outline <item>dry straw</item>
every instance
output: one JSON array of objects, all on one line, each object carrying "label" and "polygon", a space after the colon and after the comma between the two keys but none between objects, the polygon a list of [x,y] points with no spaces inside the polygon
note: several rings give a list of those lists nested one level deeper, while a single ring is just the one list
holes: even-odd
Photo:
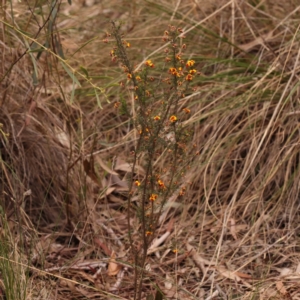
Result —
[{"label": "dry straw", "polygon": [[[211,299],[218,297],[230,299],[290,299],[299,297],[299,245],[299,75],[299,5],[297,1],[272,2],[264,1],[124,1],[103,1],[97,3],[73,1],[72,5],[59,2],[14,2],[1,5],[0,66],[1,87],[0,91],[1,231],[1,241],[6,241],[6,247],[1,248],[0,294],[13,298],[64,299],[70,297],[132,299],[135,293],[134,258],[130,254],[128,235],[128,212],[133,242],[152,230],[146,227],[140,231],[140,219],[136,214],[144,184],[144,153],[139,159],[133,172],[128,160],[140,136],[135,124],[141,112],[133,91],[120,86],[120,82],[132,82],[134,73],[147,67],[157,80],[162,80],[164,51],[170,45],[162,43],[162,30],[171,24],[182,29],[186,38],[180,45],[187,44],[184,60],[195,60],[195,68],[202,73],[192,79],[196,90],[185,94],[178,103],[178,107],[191,110],[184,118],[172,112],[167,116],[171,126],[178,120],[193,130],[190,147],[186,149],[185,183],[170,191],[153,235],[148,235],[148,246],[156,233],[158,238],[147,252],[144,268],[142,298],[191,299]],[[119,65],[109,59],[112,37],[104,44],[111,19],[119,21],[133,63],[131,72],[120,72]],[[13,274],[14,266],[3,261],[13,261],[21,266],[19,293],[9,294],[3,280],[3,274]],[[153,163],[153,170],[163,173],[164,164],[171,161],[161,154]],[[150,189],[145,204],[158,202],[160,194]],[[133,183],[132,210],[128,210],[128,182]],[[166,186],[169,174],[156,180],[155,188]],[[119,104],[135,118],[134,122],[114,107]],[[156,112],[151,122],[161,122],[165,119]],[[178,68],[169,70],[168,76],[177,76]],[[183,198],[177,197],[182,188],[185,194]],[[15,281],[9,287],[17,287]]]}]

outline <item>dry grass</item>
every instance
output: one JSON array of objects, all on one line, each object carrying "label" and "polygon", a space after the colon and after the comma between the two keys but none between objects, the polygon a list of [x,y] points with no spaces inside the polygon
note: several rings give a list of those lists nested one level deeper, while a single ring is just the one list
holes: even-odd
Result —
[{"label": "dry grass", "polygon": [[[164,242],[149,252],[145,298],[160,291],[169,299],[300,299],[300,290],[298,286],[300,268],[299,245],[299,113],[299,65],[299,25],[300,7],[298,1],[188,1],[104,1],[97,3],[83,2],[61,3],[51,37],[48,26],[42,27],[50,11],[47,2],[31,3],[14,3],[14,20],[8,5],[1,8],[2,19],[7,24],[15,24],[13,28],[2,23],[0,45],[1,108],[0,112],[1,190],[1,240],[7,241],[0,247],[1,258],[0,297],[8,299],[130,299],[133,286],[132,258],[129,253],[126,219],[126,180],[129,170],[126,160],[135,142],[135,133],[130,123],[112,105],[123,98],[135,109],[131,93],[125,93],[117,86],[125,77],[116,65],[110,62],[109,52],[112,46],[103,42],[111,18],[122,22],[122,29],[131,46],[130,56],[137,65],[150,56],[152,60],[163,56],[162,32],[171,24],[182,27],[186,33],[187,52],[195,60],[202,75],[198,77],[197,90],[182,101],[193,112],[186,122],[195,128],[191,156],[198,151],[199,155],[193,160],[184,180],[189,187],[184,198],[174,196],[169,199],[160,222],[160,236],[166,235]],[[50,51],[41,53],[39,60],[34,59],[39,52],[25,53],[26,49],[50,39]],[[3,279],[17,267],[21,269],[17,281],[7,285]],[[26,284],[26,292],[8,296],[7,287],[23,289]],[[60,42],[67,61],[61,61]],[[67,74],[66,69],[78,71],[74,75]],[[115,265],[113,250],[120,265]],[[88,79],[83,68],[88,71]]]}]

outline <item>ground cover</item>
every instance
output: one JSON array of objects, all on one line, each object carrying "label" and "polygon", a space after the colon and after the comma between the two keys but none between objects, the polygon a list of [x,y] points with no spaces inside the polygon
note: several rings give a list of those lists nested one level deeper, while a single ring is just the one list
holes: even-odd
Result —
[{"label": "ground cover", "polygon": [[[164,32],[172,25],[180,27],[186,37],[180,45],[186,44],[184,60],[195,60],[195,68],[201,73],[193,79],[193,90],[179,101],[180,107],[190,110],[184,121],[194,135],[187,145],[187,156],[190,160],[179,186],[184,195],[175,190],[168,198],[157,227],[158,241],[148,249],[142,299],[273,299],[299,299],[298,283],[300,270],[299,255],[299,25],[300,7],[298,1],[180,1],[105,1],[63,2],[32,1],[3,3],[1,7],[0,126],[1,195],[0,296],[7,299],[132,299],[134,288],[134,261],[128,237],[127,204],[131,167],[128,162],[139,135],[132,122],[120,109],[124,103],[132,113],[138,111],[133,91],[122,88],[121,82],[127,84],[128,76],[110,54],[114,44],[110,20],[117,21],[124,38],[130,44],[128,55],[137,69],[150,59],[160,71],[165,54]],[[131,216],[132,235],[137,237],[141,228],[137,216]],[[144,165],[137,165],[135,175],[144,174]],[[163,160],[158,160],[155,167],[164,170]]]}]

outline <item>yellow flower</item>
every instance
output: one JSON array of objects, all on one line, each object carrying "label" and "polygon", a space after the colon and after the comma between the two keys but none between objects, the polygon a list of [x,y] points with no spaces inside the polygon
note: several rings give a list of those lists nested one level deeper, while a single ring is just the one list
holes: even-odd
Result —
[{"label": "yellow flower", "polygon": [[[145,128],[145,132],[148,133],[150,132],[149,128]],[[142,134],[143,132],[142,128],[140,131],[139,129],[139,133]]]},{"label": "yellow flower", "polygon": [[174,115],[172,115],[169,120],[173,123],[177,121],[177,117]]},{"label": "yellow flower", "polygon": [[146,231],[146,236],[149,236],[153,234],[151,231]]},{"label": "yellow flower", "polygon": [[137,180],[133,183],[137,186],[140,186],[142,184]]},{"label": "yellow flower", "polygon": [[114,104],[114,108],[120,108],[118,107],[122,104],[119,102],[117,102]]},{"label": "yellow flower", "polygon": [[160,120],[160,116],[155,116],[153,119],[156,121]]},{"label": "yellow flower", "polygon": [[184,187],[182,187],[179,193],[179,196],[183,196],[185,194],[186,188]]},{"label": "yellow flower", "polygon": [[188,74],[185,78],[186,81],[192,81],[193,80],[193,76],[190,74]]},{"label": "yellow flower", "polygon": [[137,81],[141,81],[142,80],[140,76],[138,75],[137,74],[136,79]]},{"label": "yellow flower", "polygon": [[192,69],[188,72],[192,75],[194,75],[198,72],[197,71],[196,69]]},{"label": "yellow flower", "polygon": [[166,188],[164,182],[163,181],[159,179],[157,182],[160,188],[165,189]]},{"label": "yellow flower", "polygon": [[195,62],[194,60],[188,60],[186,64],[186,67],[190,67],[194,66]]},{"label": "yellow flower", "polygon": [[149,67],[154,68],[154,65],[151,60],[147,60],[145,63],[145,65]]},{"label": "yellow flower", "polygon": [[169,73],[177,77],[180,77],[180,73],[178,72],[176,68],[172,67],[170,68],[169,69]]},{"label": "yellow flower", "polygon": [[151,194],[151,196],[149,198],[150,201],[155,201],[157,199],[158,195],[156,194]]},{"label": "yellow flower", "polygon": [[187,114],[191,113],[190,112],[190,109],[186,108],[181,109]]},{"label": "yellow flower", "polygon": [[172,67],[169,68],[169,73],[172,73],[170,74],[175,75],[177,71],[176,68]]},{"label": "yellow flower", "polygon": [[129,72],[127,75],[128,80],[129,79],[133,78],[132,77],[132,76]]}]

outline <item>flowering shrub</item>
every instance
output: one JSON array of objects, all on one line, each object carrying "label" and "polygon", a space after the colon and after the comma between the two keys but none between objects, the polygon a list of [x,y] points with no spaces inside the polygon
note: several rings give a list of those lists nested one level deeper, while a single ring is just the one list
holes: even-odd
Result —
[{"label": "flowering shrub", "polygon": [[[168,31],[164,33],[163,41],[168,44],[164,52],[165,57],[163,62],[157,62],[148,58],[141,69],[135,69],[128,57],[126,49],[130,47],[129,43],[121,39],[118,27],[113,22],[111,30],[117,44],[110,52],[113,62],[120,62],[127,79],[126,84],[122,83],[122,87],[129,89],[133,94],[137,108],[135,115],[130,112],[126,103],[122,103],[127,113],[138,133],[138,140],[134,150],[131,163],[132,167],[132,177],[130,181],[130,189],[128,197],[128,218],[129,240],[131,249],[135,258],[135,278],[136,294],[134,299],[141,299],[141,294],[147,251],[156,235],[156,230],[158,226],[159,218],[168,199],[173,193],[177,193],[179,198],[185,194],[186,186],[179,188],[179,184],[183,184],[185,171],[188,167],[187,158],[188,144],[192,135],[190,129],[185,127],[183,122],[190,113],[190,109],[183,105],[186,93],[190,91],[193,80],[197,73],[194,60],[183,60],[186,44],[180,45],[180,40],[184,38],[181,29],[170,26]],[[131,227],[132,203],[133,196],[138,197],[138,204],[134,211],[140,222],[140,229],[137,234],[133,235],[134,228]],[[136,165],[143,166],[145,174],[135,174]],[[118,103],[114,106],[118,108],[122,105]]]}]

